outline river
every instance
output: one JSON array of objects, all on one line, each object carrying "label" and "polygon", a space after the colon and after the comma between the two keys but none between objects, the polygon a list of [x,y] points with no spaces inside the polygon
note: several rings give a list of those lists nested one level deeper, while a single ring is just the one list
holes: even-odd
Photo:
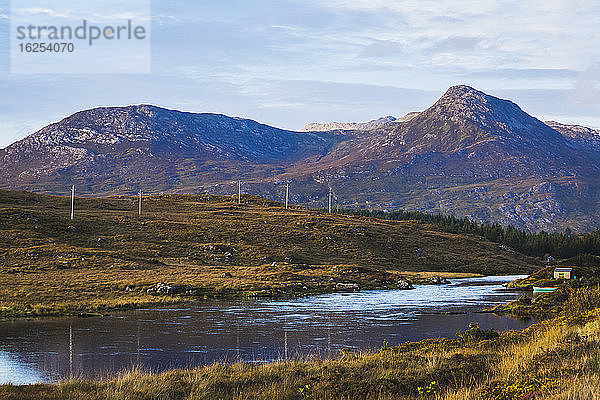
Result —
[{"label": "river", "polygon": [[204,365],[219,361],[263,362],[292,357],[316,355],[322,357],[336,356],[342,349],[363,350],[378,349],[385,341],[390,345],[436,337],[455,337],[457,331],[467,329],[470,322],[479,323],[481,328],[501,331],[524,328],[533,323],[477,311],[517,298],[518,294],[500,290],[502,283],[514,280],[516,276],[455,279],[450,285],[418,286],[413,290],[366,291],[346,294],[339,293],[283,300],[209,301],[177,307],[121,312],[102,318],[53,318],[0,321],[0,383],[26,384],[59,380],[70,376],[83,377],[105,376],[136,366],[153,371],[163,371],[171,368]]}]

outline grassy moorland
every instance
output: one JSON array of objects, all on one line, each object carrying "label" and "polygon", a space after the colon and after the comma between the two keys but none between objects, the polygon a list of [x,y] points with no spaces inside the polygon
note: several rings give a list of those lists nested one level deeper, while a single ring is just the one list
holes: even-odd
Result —
[{"label": "grassy moorland", "polygon": [[[284,210],[279,204],[248,196],[240,206],[230,197],[198,196],[157,196],[145,200],[143,217],[136,216],[135,198],[79,199],[76,221],[68,220],[68,199],[14,192],[0,192],[1,302],[4,316],[42,315],[90,311],[228,296],[291,296],[334,290],[336,282],[354,282],[365,288],[391,287],[402,276],[417,280],[445,273],[492,273],[529,271],[534,261],[476,237],[437,231],[432,225],[411,221],[398,222],[334,215],[298,209]],[[559,290],[532,299],[525,297],[496,311],[526,316],[537,315],[542,321],[521,332],[484,331],[475,326],[451,339],[435,339],[384,348],[369,354],[344,352],[334,359],[289,360],[267,364],[220,364],[189,370],[174,370],[160,374],[135,370],[93,381],[76,379],[56,383],[25,386],[0,385],[0,398],[12,400],[36,399],[177,400],[208,399],[337,399],[534,400],[584,400],[600,398],[600,287],[596,269],[577,269],[578,281],[554,282],[548,267],[513,285],[516,289],[541,284],[560,284]],[[158,282],[166,282],[178,289],[179,294],[160,294],[155,291]]]},{"label": "grassy moorland", "polygon": [[[387,221],[356,216],[344,216],[296,208],[286,210],[278,203],[251,196],[242,196],[242,204],[237,204],[236,197],[176,195],[151,196],[144,199],[142,216],[138,216],[137,199],[129,197],[77,198],[75,219],[70,221],[70,198],[0,190],[0,317],[12,317],[73,314],[222,297],[277,296],[297,296],[334,291],[337,283],[356,283],[363,289],[394,288],[399,279],[423,280],[428,275],[416,272],[430,271],[447,276],[530,272],[536,260],[505,249],[480,237],[443,232],[424,222],[410,221]],[[170,285],[169,290],[156,290],[160,283]]]},{"label": "grassy moorland", "polygon": [[540,322],[521,332],[510,331],[502,334],[473,327],[458,334],[456,339],[435,339],[386,348],[370,354],[342,353],[337,359],[283,361],[265,365],[239,364],[219,364],[191,370],[175,370],[157,375],[134,370],[118,376],[95,381],[72,380],[52,385],[0,386],[0,398],[10,400],[35,399],[121,399],[125,400],[160,399],[186,400],[201,399],[389,399],[405,400],[428,399],[443,400],[521,400],[542,399],[565,400],[588,400],[600,398],[600,292],[597,288],[587,287],[573,291],[563,303],[563,310],[550,319]]}]

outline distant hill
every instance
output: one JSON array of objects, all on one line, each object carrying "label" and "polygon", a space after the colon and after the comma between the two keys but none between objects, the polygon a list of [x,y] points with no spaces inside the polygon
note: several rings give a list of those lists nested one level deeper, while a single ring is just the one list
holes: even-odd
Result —
[{"label": "distant hill", "polygon": [[59,194],[74,182],[82,193],[98,195],[131,191],[141,187],[148,191],[168,191],[189,187],[196,190],[204,184],[242,179],[251,176],[269,176],[280,172],[283,165],[322,154],[337,141],[336,136],[325,133],[305,133],[288,131],[260,124],[255,121],[216,114],[194,114],[170,110],[148,105],[99,108],[80,112],[48,126],[0,151],[0,187],[30,189]]},{"label": "distant hill", "polygon": [[396,121],[396,118],[391,116],[383,117],[368,122],[362,123],[343,123],[339,122],[321,123],[312,123],[305,126],[302,130],[304,132],[329,131],[340,130],[354,130],[367,131],[388,123]]},{"label": "distant hill", "polygon": [[236,180],[244,181],[242,191],[281,200],[284,194],[284,182],[290,183],[291,202],[324,208],[331,188],[335,203],[350,207],[415,210],[444,213],[534,230],[561,231],[568,227],[574,231],[592,230],[600,224],[600,156],[597,131],[581,127],[542,122],[526,113],[515,103],[489,95],[468,86],[451,87],[435,104],[425,110],[400,118],[386,117],[363,124],[308,125],[307,132],[293,132],[225,115],[184,113],[147,105],[103,108],[82,111],[51,125],[0,151],[0,188],[64,193],[75,183],[80,194],[97,195],[136,193],[141,188],[147,192],[163,192],[231,194],[237,191]]}]

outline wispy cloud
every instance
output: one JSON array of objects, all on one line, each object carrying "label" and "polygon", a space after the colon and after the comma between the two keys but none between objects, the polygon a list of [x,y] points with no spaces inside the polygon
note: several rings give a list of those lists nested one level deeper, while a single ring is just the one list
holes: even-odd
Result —
[{"label": "wispy cloud", "polygon": [[374,40],[371,44],[367,45],[360,55],[363,57],[372,58],[370,57],[379,58],[387,58],[399,56],[403,53],[401,44],[395,41],[387,40]]},{"label": "wispy cloud", "polygon": [[50,8],[36,7],[17,8],[15,7],[12,11],[13,14],[21,16],[36,16],[43,15],[48,17],[57,18],[72,18],[75,16],[71,10],[63,10],[57,11],[57,9]]},{"label": "wispy cloud", "polygon": [[572,98],[577,102],[586,105],[593,105],[600,104],[600,63],[595,63],[589,67],[579,75],[572,92]]},{"label": "wispy cloud", "polygon": [[426,51],[431,53],[446,52],[458,53],[475,51],[484,49],[489,50],[495,47],[492,40],[480,37],[463,35],[457,35],[443,38],[434,38],[427,40]]}]

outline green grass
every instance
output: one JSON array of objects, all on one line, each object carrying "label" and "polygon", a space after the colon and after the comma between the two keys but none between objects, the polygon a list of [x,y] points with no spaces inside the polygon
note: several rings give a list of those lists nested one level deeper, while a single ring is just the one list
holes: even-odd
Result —
[{"label": "green grass", "polygon": [[[431,225],[413,221],[398,222],[338,215],[296,208],[286,210],[278,203],[245,194],[238,205],[235,197],[176,195],[151,196],[144,199],[142,216],[137,216],[137,199],[129,197],[77,198],[75,220],[70,221],[70,198],[0,190],[0,317],[11,317],[72,314],[214,298],[259,296],[272,297],[292,297],[333,291],[337,282],[358,283],[362,289],[394,288],[395,283],[404,276],[419,280],[418,272],[427,271],[454,276],[530,272],[537,260],[502,250],[497,245],[475,236],[452,234],[438,231]],[[178,293],[161,296],[147,293],[159,283],[166,283],[176,287]],[[221,277],[228,272],[232,277]]]},{"label": "green grass", "polygon": [[[573,267],[574,275],[579,278],[570,280],[554,279],[553,275],[554,267],[545,267],[535,272],[523,279],[518,279],[508,284],[508,288],[526,292],[530,291],[535,287],[556,287],[556,291],[531,296],[527,293],[517,300],[504,305],[498,305],[492,310],[496,313],[510,315],[514,317],[534,317],[538,319],[552,318],[565,311],[568,315],[576,315],[590,307],[600,307],[600,300],[593,295],[600,293],[600,281],[599,276],[600,268],[595,266]],[[595,287],[596,291],[588,290]]]}]

